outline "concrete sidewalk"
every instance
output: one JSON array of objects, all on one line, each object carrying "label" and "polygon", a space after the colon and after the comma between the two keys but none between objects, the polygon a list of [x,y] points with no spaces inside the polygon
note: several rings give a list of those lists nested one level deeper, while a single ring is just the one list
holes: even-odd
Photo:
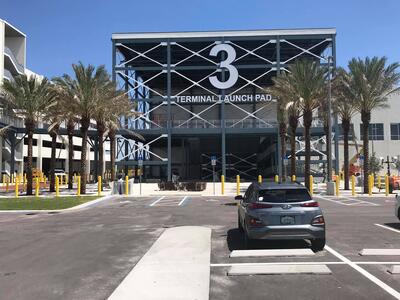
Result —
[{"label": "concrete sidewalk", "polygon": [[210,270],[211,240],[211,229],[205,227],[195,226],[185,226],[181,227],[176,227],[165,230],[164,232],[137,264],[112,294],[108,299],[111,300],[127,300],[136,299],[147,300],[151,299],[156,300],[171,300],[188,299],[205,300],[209,299]]}]

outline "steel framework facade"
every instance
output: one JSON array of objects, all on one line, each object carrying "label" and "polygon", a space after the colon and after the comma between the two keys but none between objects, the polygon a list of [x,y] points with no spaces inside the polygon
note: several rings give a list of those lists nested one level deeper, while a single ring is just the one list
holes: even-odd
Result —
[{"label": "steel framework facade", "polygon": [[[166,170],[165,179],[171,180],[175,162],[189,156],[183,164],[193,161],[193,150],[188,151],[184,148],[196,149],[196,143],[190,140],[192,137],[203,138],[213,137],[220,145],[213,148],[213,152],[200,151],[198,166],[202,169],[200,178],[207,179],[210,175],[210,155],[217,155],[217,168],[221,174],[227,175],[231,171],[237,174],[252,176],[257,170],[257,163],[263,156],[263,152],[268,152],[267,148],[247,150],[235,145],[235,140],[241,137],[255,137],[260,145],[266,136],[272,137],[271,143],[275,145],[272,161],[277,172],[282,173],[283,164],[278,149],[279,143],[274,99],[268,93],[267,89],[271,84],[271,78],[286,70],[296,59],[307,58],[334,68],[336,63],[335,29],[299,29],[297,30],[272,30],[162,33],[130,33],[112,34],[112,74],[119,87],[124,89],[141,114],[135,118],[124,120],[127,127],[136,131],[146,138],[146,143],[138,143],[120,136],[117,145],[117,164],[123,167],[136,166],[139,158],[144,160],[144,166],[164,166]],[[317,141],[321,141],[322,127],[316,120],[313,131]],[[182,143],[175,146],[175,138],[182,138]],[[300,149],[302,144],[299,139]]]}]

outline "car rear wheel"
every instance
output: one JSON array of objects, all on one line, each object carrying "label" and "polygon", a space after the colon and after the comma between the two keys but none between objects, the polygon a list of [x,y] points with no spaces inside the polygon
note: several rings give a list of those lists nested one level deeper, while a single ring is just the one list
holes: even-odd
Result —
[{"label": "car rear wheel", "polygon": [[321,239],[316,239],[311,241],[311,247],[313,251],[322,251],[324,249],[326,241],[325,238],[319,238]]},{"label": "car rear wheel", "polygon": [[244,230],[243,229],[244,233],[244,248],[246,249],[250,249],[252,248],[254,244],[254,240],[250,238],[249,237],[246,231]]}]

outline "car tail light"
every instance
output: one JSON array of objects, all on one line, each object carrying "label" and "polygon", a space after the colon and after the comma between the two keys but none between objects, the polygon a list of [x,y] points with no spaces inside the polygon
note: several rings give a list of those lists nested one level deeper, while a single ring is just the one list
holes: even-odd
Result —
[{"label": "car tail light", "polygon": [[250,217],[249,222],[249,226],[252,227],[260,227],[264,226],[263,222],[261,220],[254,218]]},{"label": "car tail light", "polygon": [[250,209],[263,209],[270,208],[274,207],[272,205],[256,202],[255,203],[251,203],[249,206]]},{"label": "car tail light", "polygon": [[314,225],[325,225],[324,217],[322,216],[318,216],[314,218],[311,224]]},{"label": "car tail light", "polygon": [[315,201],[311,202],[309,202],[299,205],[302,207],[319,207],[319,203]]}]

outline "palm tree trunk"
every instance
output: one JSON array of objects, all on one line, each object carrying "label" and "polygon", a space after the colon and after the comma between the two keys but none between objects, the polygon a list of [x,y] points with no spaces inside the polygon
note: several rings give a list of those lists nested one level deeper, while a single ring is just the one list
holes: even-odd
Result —
[{"label": "palm tree trunk", "polygon": [[309,182],[310,176],[310,162],[311,152],[310,129],[312,122],[312,111],[310,110],[305,110],[303,116],[304,129],[305,149],[305,162],[304,171],[305,181],[305,185],[309,190],[310,186],[310,180]]},{"label": "palm tree trunk", "polygon": [[69,190],[73,189],[73,161],[74,151],[73,142],[74,126],[74,122],[70,120],[67,125],[68,143],[68,188]]},{"label": "palm tree trunk", "polygon": [[289,119],[289,124],[291,128],[291,135],[290,139],[291,149],[291,176],[296,175],[296,132],[298,125],[298,118],[294,116],[290,116]]},{"label": "palm tree trunk", "polygon": [[[328,159],[328,156],[332,151],[331,143],[328,141],[329,131],[328,121],[326,120],[324,123],[324,133],[327,139],[326,142],[326,152],[325,152],[327,160],[326,169],[324,165],[324,169],[326,170],[326,180],[326,181],[331,180],[332,172],[331,173],[332,167],[332,161]],[[325,181],[325,178],[324,179]]]},{"label": "palm tree trunk", "polygon": [[81,194],[86,194],[87,170],[86,169],[87,166],[86,163],[87,141],[87,138],[89,125],[90,123],[90,119],[84,118],[82,118],[81,121],[81,129],[80,127],[82,138],[81,157],[80,166],[81,186]]},{"label": "palm tree trunk", "polygon": [[[286,156],[286,132],[287,130],[286,123],[280,123],[279,126],[279,131],[281,142],[281,163],[283,160]],[[286,166],[282,164],[282,182],[286,182],[286,176],[287,178],[286,170]]]},{"label": "palm tree trunk", "polygon": [[56,151],[56,143],[57,135],[55,131],[51,131],[50,135],[52,139],[51,144],[51,151],[50,170],[50,192],[55,192],[55,169]]},{"label": "palm tree trunk", "polygon": [[348,145],[349,140],[350,120],[348,119],[342,119],[342,126],[344,142],[344,186],[345,190],[349,190],[350,189],[349,184],[349,143]]},{"label": "palm tree trunk", "polygon": [[26,195],[32,195],[33,187],[33,181],[32,170],[33,164],[32,160],[33,152],[33,133],[35,125],[34,121],[29,120],[25,120],[25,127],[27,132],[28,146],[27,169],[26,167],[27,180],[27,184]]},{"label": "palm tree trunk", "polygon": [[[103,166],[104,160],[104,137],[105,127],[102,123],[98,122],[97,124],[98,138],[98,146],[99,156],[97,169],[98,171],[98,176],[101,176],[104,180],[104,170]],[[101,188],[103,191],[103,186]]]},{"label": "palm tree trunk", "polygon": [[115,135],[116,135],[114,130],[110,130],[109,134],[110,142],[110,154],[111,172],[111,181],[115,181],[115,172],[116,174],[115,167],[115,162],[116,144]]},{"label": "palm tree trunk", "polygon": [[364,180],[363,184],[364,188],[364,193],[368,193],[368,185],[369,165],[369,126],[371,115],[371,113],[367,111],[362,110],[361,113],[361,119],[363,123],[363,149],[364,159],[363,168]]}]

